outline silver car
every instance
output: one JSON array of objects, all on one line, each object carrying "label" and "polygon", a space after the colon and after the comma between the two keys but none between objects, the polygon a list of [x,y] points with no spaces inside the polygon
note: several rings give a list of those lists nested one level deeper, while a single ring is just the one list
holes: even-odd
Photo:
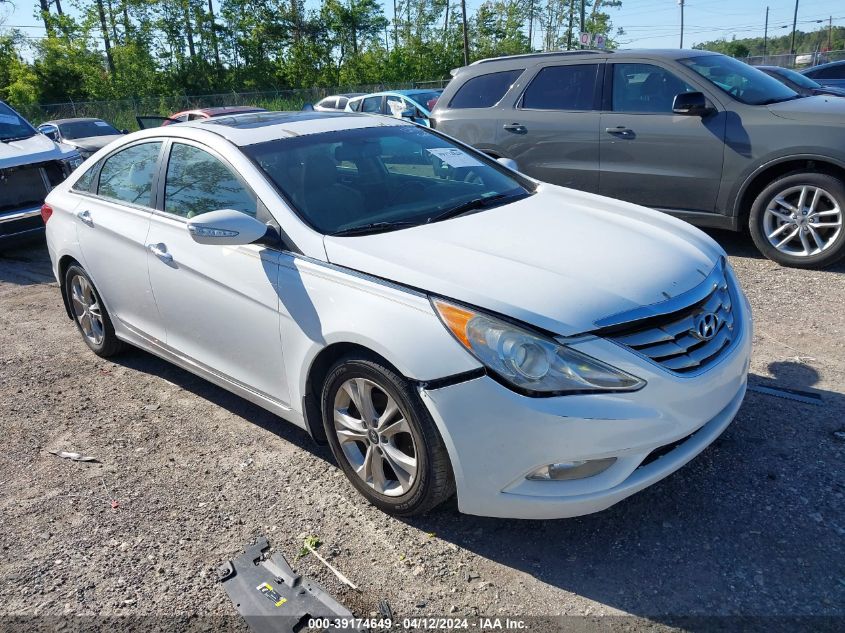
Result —
[{"label": "silver car", "polygon": [[845,99],[825,96],[803,96],[768,75],[733,58],[705,51],[681,50],[583,51],[515,56],[480,61],[457,71],[432,112],[433,127],[497,157],[514,159],[523,173],[547,182],[612,197],[666,211],[700,226],[749,231],[763,255],[786,266],[825,267],[845,256],[843,213],[845,206]]}]

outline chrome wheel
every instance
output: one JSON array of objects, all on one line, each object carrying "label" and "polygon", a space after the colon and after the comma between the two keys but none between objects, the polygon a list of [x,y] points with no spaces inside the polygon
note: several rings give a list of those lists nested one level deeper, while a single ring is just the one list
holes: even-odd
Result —
[{"label": "chrome wheel", "polygon": [[408,492],[417,478],[418,470],[417,449],[409,423],[393,398],[375,382],[364,378],[352,378],[342,384],[335,395],[333,412],[334,428],[343,454],[358,476],[369,486],[379,493],[388,496],[399,496]]},{"label": "chrome wheel", "polygon": [[793,256],[804,257],[818,254],[829,248],[839,239],[843,222],[842,211],[836,199],[825,189],[812,185],[790,186],[773,197],[766,208],[763,217],[763,229],[770,244],[780,252]]},{"label": "chrome wheel", "polygon": [[93,288],[88,280],[83,275],[74,275],[70,281],[71,299],[74,314],[83,334],[89,342],[96,346],[102,345],[105,334],[101,307]]}]

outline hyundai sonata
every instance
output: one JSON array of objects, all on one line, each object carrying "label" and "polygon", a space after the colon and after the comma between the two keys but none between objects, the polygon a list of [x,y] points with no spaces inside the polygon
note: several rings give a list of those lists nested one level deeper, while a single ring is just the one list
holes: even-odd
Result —
[{"label": "hyundai sonata", "polygon": [[399,120],[355,114],[302,112],[249,114],[191,122],[133,133],[95,154],[50,194],[43,210],[52,265],[66,308],[90,350],[104,358],[131,344],[160,356],[280,415],[328,445],[353,486],[375,506],[400,515],[422,513],[457,493],[458,508],[470,514],[533,518],[567,517],[602,510],[672,473],[708,446],[732,421],[744,397],[751,344],[751,311],[723,252],[710,238],[684,222],[635,205],[537,182],[439,133]]}]

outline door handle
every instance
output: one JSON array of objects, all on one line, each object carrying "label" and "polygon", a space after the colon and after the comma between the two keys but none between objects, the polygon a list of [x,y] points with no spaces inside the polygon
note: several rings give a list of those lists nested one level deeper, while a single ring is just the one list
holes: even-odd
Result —
[{"label": "door handle", "polygon": [[90,227],[94,226],[93,220],[91,214],[89,210],[82,210],[75,213],[76,217],[83,223]]},{"label": "door handle", "polygon": [[166,264],[171,264],[173,261],[173,256],[168,252],[165,244],[161,243],[155,244],[149,244],[148,249],[159,259]]},{"label": "door handle", "polygon": [[527,128],[523,125],[516,123],[511,123],[503,125],[503,129],[507,131],[519,134],[523,134],[527,132]]},{"label": "door handle", "polygon": [[634,131],[624,126],[611,127],[605,128],[605,132],[609,134],[622,137],[631,138],[635,136]]}]

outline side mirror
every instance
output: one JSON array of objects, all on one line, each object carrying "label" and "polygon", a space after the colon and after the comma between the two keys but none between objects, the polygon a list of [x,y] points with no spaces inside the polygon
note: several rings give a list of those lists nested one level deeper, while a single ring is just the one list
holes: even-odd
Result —
[{"label": "side mirror", "polygon": [[517,162],[513,159],[501,157],[496,159],[498,163],[514,171],[519,171]]},{"label": "side mirror", "polygon": [[39,126],[38,131],[40,132],[55,142],[59,142],[59,128],[55,125],[50,124],[47,124]]},{"label": "side mirror", "polygon": [[712,110],[708,105],[704,94],[700,92],[687,92],[678,94],[674,97],[672,109],[674,114],[693,116],[704,116]]},{"label": "side mirror", "polygon": [[125,129],[120,130],[120,133],[125,135],[130,133],[128,129],[124,128]]},{"label": "side mirror", "polygon": [[415,109],[411,108],[403,111],[400,113],[400,117],[404,119],[411,119],[415,118],[416,114],[416,113]]},{"label": "side mirror", "polygon": [[244,245],[252,243],[264,236],[267,231],[267,226],[253,217],[241,212],[230,209],[225,209],[198,215],[188,220],[187,225],[189,233],[194,241],[201,244],[218,245]]}]

